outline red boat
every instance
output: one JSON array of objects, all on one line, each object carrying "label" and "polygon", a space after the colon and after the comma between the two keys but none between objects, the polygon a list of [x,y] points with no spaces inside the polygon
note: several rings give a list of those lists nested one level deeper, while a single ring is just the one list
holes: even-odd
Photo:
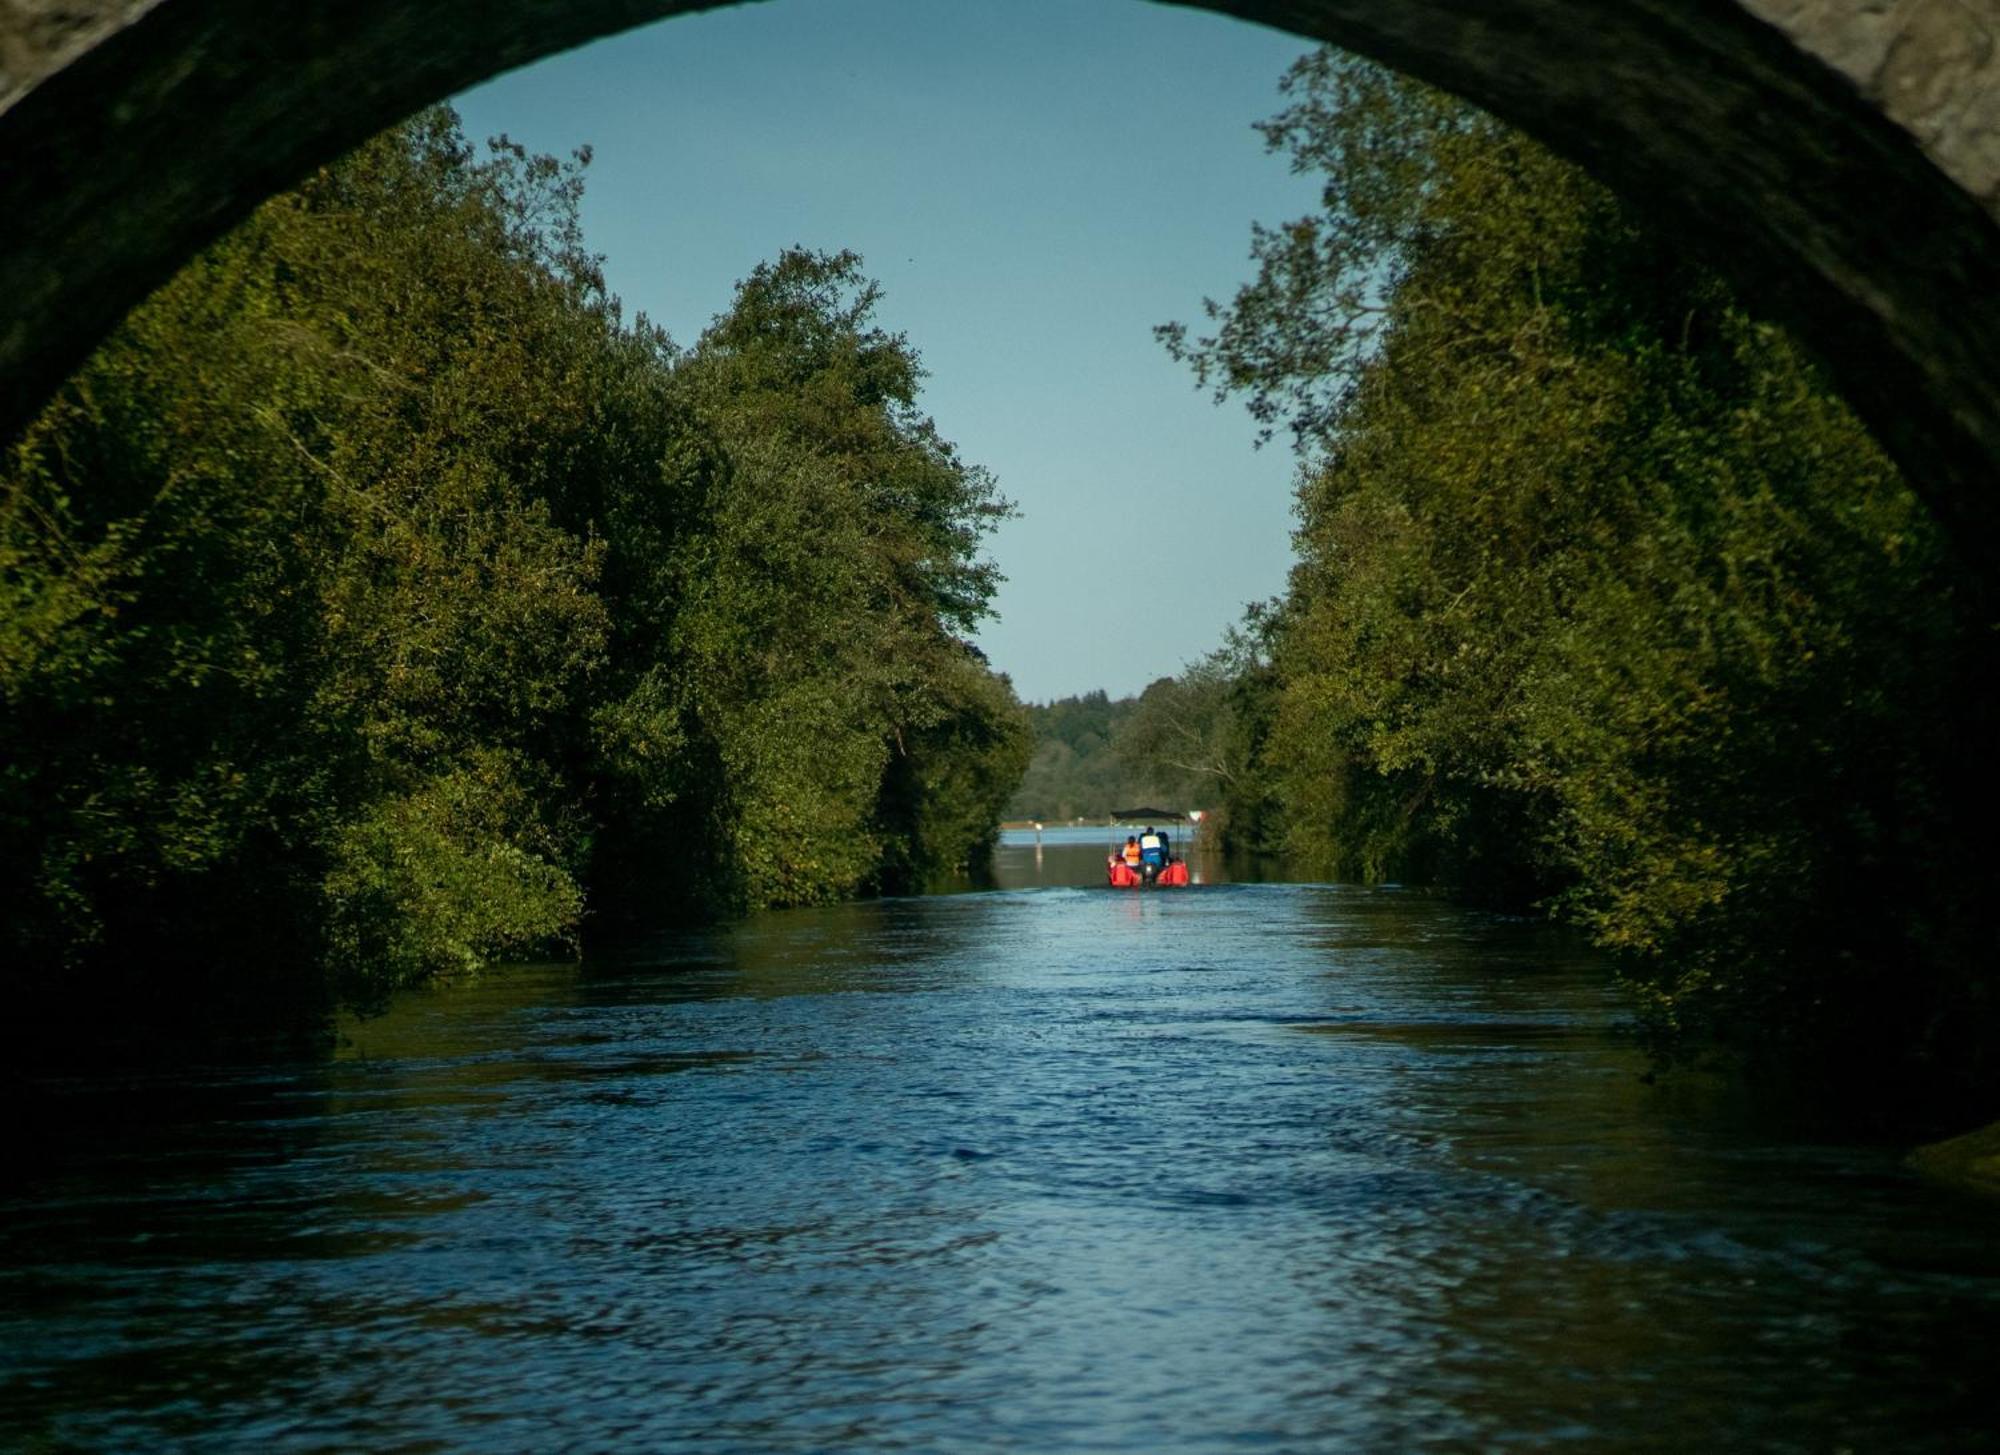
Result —
[{"label": "red boat", "polygon": [[[1110,886],[1119,888],[1178,887],[1190,884],[1190,871],[1185,855],[1176,856],[1172,834],[1164,825],[1189,826],[1192,817],[1177,810],[1143,807],[1113,811],[1111,824],[1114,833],[1106,867]],[[1120,840],[1119,828],[1133,829]]]}]

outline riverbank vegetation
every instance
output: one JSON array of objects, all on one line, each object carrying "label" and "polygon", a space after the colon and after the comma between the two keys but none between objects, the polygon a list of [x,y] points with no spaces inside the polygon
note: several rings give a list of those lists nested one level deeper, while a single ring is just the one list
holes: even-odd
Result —
[{"label": "riverbank vegetation", "polygon": [[140,308],[45,410],[0,474],[0,948],[16,1007],[129,1004],[140,1018],[318,1008],[508,957],[570,949],[587,929],[901,889],[981,859],[1030,748],[1019,704],[967,641],[998,583],[981,541],[1010,506],[916,407],[922,370],[911,346],[876,322],[877,294],[853,255],[791,251],[757,269],[691,348],[620,314],[577,223],[583,169],[501,143],[478,155],[441,108],[402,125],[269,203]]},{"label": "riverbank vegetation", "polygon": [[2000,1000],[1993,987],[1995,882],[1984,822],[1995,720],[1989,609],[1897,472],[1790,339],[1630,208],[1520,135],[1438,93],[1324,52],[1295,66],[1267,140],[1326,183],[1319,213],[1254,233],[1255,278],[1195,328],[1166,325],[1163,340],[1219,398],[1237,397],[1299,451],[1297,564],[1284,594],[1250,621],[1228,672],[1230,771],[1216,778],[1233,836],[1283,850],[1304,874],[1434,882],[1488,904],[1539,908],[1574,921],[1619,955],[1665,1048],[1731,1043],[1773,1063],[1806,1064],[1878,1093],[2000,1098]]},{"label": "riverbank vegetation", "polygon": [[1185,796],[1192,787],[1208,793],[1208,780],[1189,771],[1173,752],[1133,752],[1133,726],[1140,717],[1157,717],[1159,700],[1182,691],[1177,678],[1162,678],[1138,696],[1112,699],[1103,690],[1026,706],[1034,748],[1026,771],[1009,801],[1005,816],[1011,821],[1101,821],[1118,807],[1145,803],[1199,806],[1203,798]]},{"label": "riverbank vegetation", "polygon": [[1009,821],[1035,820],[1058,823],[1079,819],[1099,821],[1117,805],[1139,802],[1142,797],[1129,795],[1122,766],[1115,758],[1111,744],[1135,706],[1135,698],[1112,699],[1103,690],[1025,706],[1034,742],[1029,765],[1006,808]]},{"label": "riverbank vegetation", "polygon": [[1238,716],[1230,706],[1241,697],[1242,633],[1231,633],[1231,645],[1176,675],[1157,679],[1136,696],[1112,699],[1103,690],[1026,707],[1034,745],[1029,765],[1005,810],[1009,821],[1101,822],[1119,807],[1146,804],[1202,810],[1231,790],[1246,756]]}]

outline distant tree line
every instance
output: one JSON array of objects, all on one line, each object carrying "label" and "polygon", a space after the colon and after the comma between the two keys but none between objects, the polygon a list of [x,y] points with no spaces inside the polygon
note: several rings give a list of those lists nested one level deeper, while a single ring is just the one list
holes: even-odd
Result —
[{"label": "distant tree line", "polygon": [[1228,781],[1227,745],[1217,736],[1233,727],[1234,719],[1219,711],[1220,695],[1234,686],[1219,656],[1179,675],[1158,679],[1137,696],[1111,700],[1102,690],[1026,707],[1034,748],[1026,771],[1006,808],[1011,821],[1099,821],[1119,807],[1146,805],[1202,810],[1221,797]]},{"label": "distant tree line", "polygon": [[1134,698],[1111,700],[1103,690],[1025,706],[1034,745],[1029,765],[1006,808],[1007,819],[1055,822],[1103,818],[1126,794],[1122,766],[1111,753],[1111,742],[1121,723],[1132,714]]},{"label": "distant tree line", "polygon": [[0,463],[0,950],[13,1006],[113,1004],[266,1017],[272,1006],[355,1000],[506,957],[570,950],[588,928],[904,889],[981,859],[1029,754],[1028,728],[1010,688],[967,642],[998,582],[981,540],[1011,507],[918,410],[918,356],[873,319],[878,296],[853,255],[793,251],[757,269],[692,348],[621,316],[577,223],[582,168],[500,143],[481,156],[441,108],[398,127],[266,205],[135,312]]},{"label": "distant tree line", "polygon": [[1973,1093],[2000,1111],[2000,1023],[1989,811],[1996,720],[1990,597],[1965,578],[1904,481],[1789,338],[1606,191],[1515,132],[1439,93],[1325,52],[1295,66],[1266,140],[1325,183],[1319,212],[1254,234],[1255,278],[1195,330],[1168,324],[1163,339],[1220,398],[1241,396],[1267,431],[1287,430],[1301,455],[1296,564],[1287,588],[1191,678],[1219,707],[1217,782],[1232,838],[1285,852],[1303,874],[1426,881],[1497,906],[1538,906],[1574,921],[1619,954],[1663,1046],[1732,1043],[1768,1059],[1791,1052],[1880,1092]]}]

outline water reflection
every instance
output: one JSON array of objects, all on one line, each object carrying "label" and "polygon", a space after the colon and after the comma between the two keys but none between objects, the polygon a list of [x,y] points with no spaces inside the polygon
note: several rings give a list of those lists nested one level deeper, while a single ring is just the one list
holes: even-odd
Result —
[{"label": "water reflection", "polygon": [[188,1077],[147,1089],[145,1119],[107,1122],[0,1202],[0,1444],[29,1448],[546,1448],[1162,1450],[1544,1446],[1966,1449],[1990,1439],[2000,1280],[1988,1205],[1916,1182],[1884,1151],[1792,1136],[1679,1085],[1646,1085],[1600,968],[1563,936],[1404,892],[1230,883],[1183,892],[1100,889],[1102,843],[1048,839],[1039,873],[1068,874],[1058,850],[1089,866],[1071,888],[1037,888],[764,916],[728,930],[663,936],[598,965],[525,967],[461,990],[403,997],[383,1017],[349,1026],[338,1060],[254,1079]]}]

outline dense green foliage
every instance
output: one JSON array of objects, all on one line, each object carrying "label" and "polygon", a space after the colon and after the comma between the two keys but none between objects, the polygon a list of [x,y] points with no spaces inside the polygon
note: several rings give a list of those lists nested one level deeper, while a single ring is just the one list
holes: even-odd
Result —
[{"label": "dense green foliage", "polygon": [[793,252],[757,270],[692,350],[621,318],[577,226],[582,169],[500,144],[480,160],[442,109],[403,125],[265,206],[137,311],[48,408],[0,473],[0,875],[7,903],[2,954],[16,989],[61,1001],[112,981],[130,998],[194,1005],[350,996],[575,941],[586,916],[719,914],[910,885],[979,857],[1029,752],[1019,705],[966,641],[997,583],[980,541],[1008,505],[915,408],[921,369],[907,342],[873,323],[876,295],[853,256]]},{"label": "dense green foliage", "polygon": [[1223,646],[1187,666],[1181,674],[1149,685],[1113,746],[1119,760],[1151,764],[1171,775],[1168,803],[1201,807],[1212,844],[1226,855],[1264,858],[1282,853],[1283,810],[1262,754],[1273,724],[1276,682],[1268,642],[1275,620],[1264,605],[1252,608],[1243,627],[1229,632]]},{"label": "dense green foliage", "polygon": [[1184,809],[1206,807],[1218,797],[1217,774],[1226,771],[1224,736],[1235,723],[1224,711],[1224,698],[1234,689],[1225,654],[1219,653],[1178,677],[1159,678],[1136,697],[1113,700],[1101,691],[1027,707],[1035,747],[1030,765],[1006,808],[1008,819],[1052,822],[1101,820],[1120,806],[1155,805]]},{"label": "dense green foliage", "polygon": [[1211,304],[1208,337],[1169,326],[1164,338],[1220,396],[1242,393],[1266,428],[1289,425],[1303,454],[1297,569],[1267,621],[1268,658],[1240,683],[1238,736],[1253,747],[1232,806],[1314,873],[1435,881],[1496,904],[1541,904],[1573,918],[1622,954],[1658,1028],[1810,1048],[1874,1079],[1994,1089],[1992,862],[1967,804],[1983,796],[1992,716],[1984,634],[1932,523],[1877,448],[1790,341],[1588,178],[1487,117],[1381,71],[1321,54],[1296,66],[1268,140],[1326,179],[1322,212],[1254,237],[1258,276],[1226,306]]},{"label": "dense green foliage", "polygon": [[1122,723],[1131,715],[1136,699],[1124,698],[1113,701],[1102,691],[1026,706],[1034,745],[1029,766],[1006,809],[1008,819],[1061,822],[1079,819],[1098,820],[1130,798],[1122,766],[1110,747]]}]

